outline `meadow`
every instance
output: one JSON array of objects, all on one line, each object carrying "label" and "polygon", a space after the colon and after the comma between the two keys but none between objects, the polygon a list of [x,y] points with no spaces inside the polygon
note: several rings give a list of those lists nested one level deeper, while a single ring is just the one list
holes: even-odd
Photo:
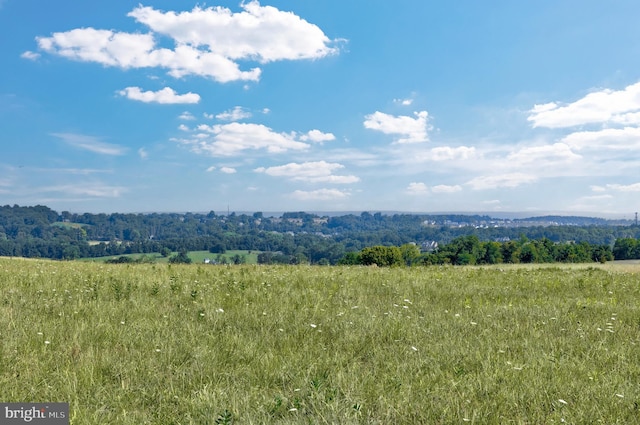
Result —
[{"label": "meadow", "polygon": [[70,402],[71,424],[457,424],[639,423],[640,419],[640,277],[638,265],[457,267],[443,266],[404,268],[239,265],[231,266],[65,262],[0,258],[0,402]]},{"label": "meadow", "polygon": [[[193,263],[204,263],[205,259],[209,259],[212,261],[224,261],[228,264],[234,263],[234,256],[240,256],[246,264],[257,264],[258,255],[261,251],[235,250],[229,250],[222,254],[211,253],[208,251],[191,251],[186,255],[191,259]],[[159,253],[155,252],[154,253],[140,254],[141,253],[133,254],[113,255],[101,257],[88,257],[79,259],[79,261],[102,262],[121,257],[128,257],[134,260],[142,260],[149,263],[168,263],[170,257],[178,253],[173,251],[170,256],[164,257]]]}]

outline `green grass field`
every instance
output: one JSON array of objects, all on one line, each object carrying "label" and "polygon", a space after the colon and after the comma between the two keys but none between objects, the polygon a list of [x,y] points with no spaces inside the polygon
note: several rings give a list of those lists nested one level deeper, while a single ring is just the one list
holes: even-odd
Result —
[{"label": "green grass field", "polygon": [[490,267],[367,268],[359,267],[168,265],[164,264],[110,265],[98,263],[0,259],[0,402],[70,402],[71,424],[316,424],[442,424],[457,423],[498,424],[627,424],[640,422],[640,278],[637,265]]},{"label": "green grass field", "polygon": [[[257,264],[257,258],[260,251],[233,250],[229,250],[219,256],[226,259],[229,264],[233,263],[233,258],[237,255],[244,258],[246,264]],[[206,258],[208,258],[213,261],[217,259],[220,254],[211,253],[208,251],[188,251],[188,257],[195,263],[203,263]],[[144,258],[150,262],[164,263],[168,263],[169,257],[164,257],[159,253],[149,253],[147,254],[125,254],[124,256],[136,259]],[[111,256],[87,258],[80,259],[80,261],[101,262],[120,257],[120,255],[111,255]],[[175,251],[171,255],[177,254]]]}]

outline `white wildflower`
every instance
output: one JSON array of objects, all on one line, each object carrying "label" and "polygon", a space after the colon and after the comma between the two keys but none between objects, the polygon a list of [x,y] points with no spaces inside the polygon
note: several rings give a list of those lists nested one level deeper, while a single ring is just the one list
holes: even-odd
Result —
[{"label": "white wildflower", "polygon": [[558,399],[558,402],[564,405],[565,405],[569,404],[564,400],[562,399]]}]

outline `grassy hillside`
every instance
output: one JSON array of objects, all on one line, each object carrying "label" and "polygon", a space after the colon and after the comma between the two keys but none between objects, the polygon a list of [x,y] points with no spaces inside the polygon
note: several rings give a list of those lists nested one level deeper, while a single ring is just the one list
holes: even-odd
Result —
[{"label": "grassy hillside", "polygon": [[72,424],[339,423],[637,423],[640,412],[640,287],[634,265],[622,272],[611,266],[464,268],[440,267],[405,269],[288,266],[112,265],[95,263],[0,259],[0,401],[70,401]]}]

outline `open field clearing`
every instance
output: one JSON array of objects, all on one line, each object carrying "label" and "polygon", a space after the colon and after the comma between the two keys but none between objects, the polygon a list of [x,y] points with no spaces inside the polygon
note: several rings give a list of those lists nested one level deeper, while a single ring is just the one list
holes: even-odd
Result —
[{"label": "open field clearing", "polygon": [[[211,253],[208,251],[192,251],[188,252],[188,257],[195,263],[203,263],[207,259],[214,261],[225,261],[229,264],[233,264],[235,255],[239,257],[247,264],[257,264],[257,259],[259,251],[233,250],[229,250],[222,254]],[[159,253],[148,253],[146,254],[133,254],[113,255],[101,257],[85,258],[80,259],[80,261],[103,262],[120,257],[129,257],[134,260],[138,260],[142,259],[146,262],[169,263],[169,257],[164,257]],[[178,252],[173,252],[169,255],[176,255]]]},{"label": "open field clearing", "polygon": [[29,401],[70,402],[71,424],[252,424],[275,423],[397,424],[468,423],[488,424],[611,423],[627,424],[640,422],[640,292],[639,265],[626,263],[571,266],[525,266],[393,268],[281,266],[225,266],[146,264],[128,265],[0,259],[0,401]]}]

